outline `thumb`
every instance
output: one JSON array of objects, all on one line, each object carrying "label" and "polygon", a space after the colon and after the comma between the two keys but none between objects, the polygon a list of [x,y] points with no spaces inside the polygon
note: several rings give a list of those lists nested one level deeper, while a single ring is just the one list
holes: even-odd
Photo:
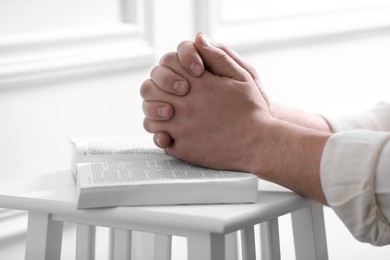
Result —
[{"label": "thumb", "polygon": [[207,67],[209,71],[219,76],[221,76],[235,79],[241,81],[245,81],[248,77],[248,72],[242,67],[229,55],[224,50],[213,43],[206,35],[202,33],[197,33],[195,41],[195,45],[204,63],[205,67]]},{"label": "thumb", "polygon": [[[233,74],[234,70],[238,71],[243,70],[250,75],[257,85],[261,93],[269,106],[270,102],[266,93],[263,88],[258,75],[256,71],[249,63],[242,59],[239,55],[226,45],[212,42],[206,35],[202,33],[198,33],[196,37],[195,44],[198,50],[204,61],[205,65],[211,67],[211,72],[218,75],[223,76],[221,75],[228,76],[222,73],[224,72]],[[219,61],[212,61],[212,59],[218,59],[217,54],[211,55],[211,52],[217,52],[221,55],[226,55]],[[226,66],[229,61],[231,67]],[[246,74],[240,73],[241,77]],[[239,80],[244,80],[241,78],[236,78]],[[213,68],[211,64],[215,64]],[[221,61],[226,59],[226,62]],[[210,55],[210,57],[206,56]],[[219,51],[216,50],[219,49]]]}]

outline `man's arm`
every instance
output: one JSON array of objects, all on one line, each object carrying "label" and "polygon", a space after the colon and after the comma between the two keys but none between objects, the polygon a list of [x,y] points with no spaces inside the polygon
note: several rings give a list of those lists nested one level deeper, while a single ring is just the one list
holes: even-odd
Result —
[{"label": "man's arm", "polygon": [[[321,116],[295,110],[269,102],[262,89],[256,73],[233,52],[224,46],[219,46],[210,42],[205,44],[199,34],[194,44],[190,42],[179,45],[178,52],[163,57],[151,76],[151,80],[145,81],[141,88],[141,94],[144,99],[145,129],[155,134],[157,144],[174,156],[204,166],[221,169],[233,169],[254,172],[261,178],[277,183],[310,198],[331,206],[357,239],[379,245],[390,244],[390,205],[389,172],[390,138],[389,133],[382,132],[356,131],[332,134],[327,123]],[[373,110],[364,116],[352,117],[338,122],[332,118],[329,122],[334,130],[343,130],[353,128],[367,128],[373,130],[386,131],[390,130],[390,106],[386,105]],[[185,93],[175,93],[173,85],[176,80],[183,80],[187,83]],[[207,69],[200,72],[188,71],[191,61],[196,61]],[[157,111],[160,106],[168,106],[168,113],[159,116]]]}]

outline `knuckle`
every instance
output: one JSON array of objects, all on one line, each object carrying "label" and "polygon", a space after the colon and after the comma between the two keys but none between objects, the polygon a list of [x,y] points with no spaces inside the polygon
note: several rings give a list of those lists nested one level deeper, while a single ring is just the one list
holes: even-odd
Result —
[{"label": "knuckle", "polygon": [[222,60],[224,61],[228,59],[228,54],[227,56],[226,52],[221,51],[220,53],[219,51],[217,55],[216,53],[216,60]]},{"label": "knuckle", "polygon": [[168,53],[167,53],[161,57],[159,64],[162,65],[166,65],[173,64],[171,63],[177,60],[177,53],[175,52],[170,52]]},{"label": "knuckle", "polygon": [[140,90],[140,94],[143,99],[147,99],[150,96],[151,92],[152,82],[149,78],[148,80],[145,80],[141,85]]},{"label": "knuckle", "polygon": [[183,41],[179,43],[177,47],[177,51],[178,50],[187,45],[188,43],[188,41]]},{"label": "knuckle", "polygon": [[218,43],[220,49],[224,50],[225,52],[230,50],[230,47],[227,45],[223,43]]},{"label": "knuckle", "polygon": [[155,68],[154,66],[150,72],[150,77],[152,80],[158,71],[160,67],[161,66],[155,66]]},{"label": "knuckle", "polygon": [[187,40],[183,41],[177,46],[177,48],[178,54],[180,50],[186,50],[188,48],[193,46],[195,44],[191,41]]},{"label": "knuckle", "polygon": [[146,117],[148,117],[149,113],[149,106],[148,102],[144,101],[142,103],[142,109],[145,116]]},{"label": "knuckle", "polygon": [[150,133],[154,133],[154,132],[151,125],[152,122],[147,118],[144,118],[143,122],[143,126],[146,131]]},{"label": "knuckle", "polygon": [[224,51],[225,52],[229,51],[231,49],[227,44],[219,42],[214,42],[214,45],[218,48]]}]

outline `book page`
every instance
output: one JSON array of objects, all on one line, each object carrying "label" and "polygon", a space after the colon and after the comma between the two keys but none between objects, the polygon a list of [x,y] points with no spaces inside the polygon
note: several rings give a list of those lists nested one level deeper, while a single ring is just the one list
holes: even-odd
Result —
[{"label": "book page", "polygon": [[186,162],[176,159],[170,159],[168,160],[132,161],[95,163],[80,165],[79,172],[81,182],[85,185],[109,185],[147,183],[179,182],[210,181],[220,181],[245,179],[257,177],[253,174],[233,171],[223,171],[210,169],[192,165]]},{"label": "book page", "polygon": [[77,163],[96,162],[109,161],[143,160],[156,159],[165,159],[168,157],[162,149],[156,147],[151,139],[152,138],[136,137],[115,137],[105,138],[72,138],[71,140],[74,150],[74,162]]}]

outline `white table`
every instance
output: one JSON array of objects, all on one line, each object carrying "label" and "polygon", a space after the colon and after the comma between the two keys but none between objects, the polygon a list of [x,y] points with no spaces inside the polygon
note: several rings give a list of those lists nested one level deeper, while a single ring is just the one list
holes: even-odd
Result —
[{"label": "white table", "polygon": [[[10,184],[4,184],[0,186],[0,208],[24,210],[29,212],[28,228],[26,244],[26,260],[55,260],[60,259],[63,222],[77,223],[77,235],[76,259],[93,259],[94,251],[94,226],[112,227],[115,231],[112,257],[116,260],[123,259],[130,259],[130,251],[129,242],[131,238],[131,231],[142,231],[155,233],[155,251],[156,259],[170,259],[171,253],[170,248],[172,235],[188,237],[188,260],[202,260],[237,259],[237,253],[242,254],[243,260],[256,259],[255,252],[254,225],[261,223],[261,245],[262,259],[280,259],[278,223],[278,217],[287,213],[292,213],[292,219],[296,256],[298,260],[328,259],[322,207],[317,204],[294,193],[261,181],[266,186],[260,187],[257,203],[251,204],[171,206],[122,207],[86,210],[77,210],[75,202],[75,186],[73,178],[69,171],[62,171],[46,175],[37,176]],[[237,252],[235,231],[241,232],[242,252]]]}]

